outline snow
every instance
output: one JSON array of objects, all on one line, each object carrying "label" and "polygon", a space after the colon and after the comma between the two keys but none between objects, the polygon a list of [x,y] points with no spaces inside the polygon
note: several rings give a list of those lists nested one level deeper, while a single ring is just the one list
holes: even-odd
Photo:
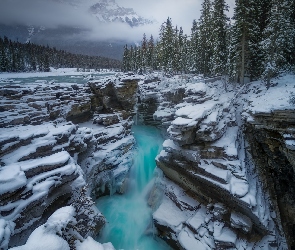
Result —
[{"label": "snow", "polygon": [[183,249],[190,250],[210,250],[210,247],[207,245],[205,245],[194,237],[194,235],[188,228],[185,228],[179,233],[178,238],[179,242]]},{"label": "snow", "polygon": [[190,83],[186,85],[186,93],[194,94],[196,95],[201,94],[205,94],[207,91],[207,87],[205,83],[203,82],[198,82],[194,83]]},{"label": "snow", "polygon": [[174,228],[177,232],[177,228],[184,222],[188,219],[188,216],[184,213],[169,199],[165,197],[164,197],[162,202],[160,206],[153,214],[153,219],[156,220],[162,225]]},{"label": "snow", "polygon": [[226,227],[224,227],[224,223],[217,221],[215,222],[214,223],[214,239],[217,241],[223,242],[230,243],[234,246],[237,240],[237,235],[230,229]]},{"label": "snow", "polygon": [[[66,250],[70,250],[70,246],[68,245],[67,241],[63,239],[60,235],[64,234],[64,229],[70,224],[74,225],[76,222],[75,217],[76,213],[74,207],[70,206],[66,206],[68,207],[63,207],[54,212],[48,219],[47,222],[36,229],[33,232],[29,237],[25,245],[17,247],[11,248],[10,250]],[[77,235],[77,239],[78,238],[83,241],[76,240],[76,249],[79,250],[93,249],[94,250],[114,250],[114,249],[111,243],[101,244],[95,241],[90,237],[88,237],[84,240]],[[0,220],[0,237],[1,235],[1,226],[2,220]]]},{"label": "snow", "polygon": [[205,224],[206,210],[203,206],[196,212],[196,214],[194,216],[189,219],[186,223],[191,226],[191,227],[197,231],[201,226]]},{"label": "snow", "polygon": [[109,243],[101,244],[94,240],[90,237],[88,237],[82,242],[80,242],[76,241],[76,246],[77,250],[115,250],[115,249],[111,243]]},{"label": "snow", "polygon": [[[261,82],[254,82],[248,87],[252,92],[246,95],[250,104],[246,109],[247,110],[254,114],[257,113],[268,113],[274,110],[294,109],[294,103],[291,102],[291,99],[294,95],[295,90],[294,87],[294,80],[295,76],[291,74],[287,75],[284,75],[272,80],[276,86],[273,86],[268,89],[266,87],[262,86]],[[255,89],[259,89],[261,91],[255,91]]]},{"label": "snow", "polygon": [[194,120],[198,120],[201,119],[215,108],[217,104],[215,101],[209,101],[203,104],[193,105],[188,105],[184,107],[179,109],[175,112],[176,116],[182,117],[186,117],[190,118]]},{"label": "snow", "polygon": [[184,126],[184,125],[188,127],[193,126],[194,126],[198,123],[193,119],[190,119],[179,117],[175,119],[172,123],[172,125],[179,126]]},{"label": "snow", "polygon": [[29,237],[25,245],[16,247],[10,249],[17,250],[41,250],[39,249],[46,250],[70,250],[68,243],[62,238],[57,233],[61,234],[63,229],[66,227],[69,222],[75,221],[74,217],[75,211],[73,207],[69,206],[68,207],[64,207],[57,210],[53,215],[49,217],[46,224],[42,225],[33,231],[33,232]]},{"label": "snow", "polygon": [[[50,70],[50,72],[33,72],[13,73],[0,73],[0,80],[15,78],[20,78],[39,77],[59,76],[69,76],[71,75],[76,76],[80,76],[89,75],[94,73],[97,71],[91,70],[89,71],[91,72],[77,72],[77,68],[60,68],[56,69],[51,67]],[[103,72],[106,73],[115,73],[110,71],[108,72]],[[102,72],[96,72],[99,73],[104,73]]]},{"label": "snow", "polygon": [[7,249],[9,243],[10,237],[10,236],[13,232],[13,231],[15,224],[13,222],[5,221],[4,219],[0,218],[0,249]]},{"label": "snow", "polygon": [[16,165],[8,165],[10,166],[5,166],[0,168],[0,187],[1,187],[0,191],[0,195],[5,194],[3,193],[13,192],[25,186],[27,182],[27,179],[24,172],[21,170],[20,166]]},{"label": "snow", "polygon": [[51,166],[63,164],[67,162],[70,158],[70,156],[67,151],[62,151],[51,155],[50,156],[37,159],[30,160],[19,164],[21,166],[21,170],[26,171],[35,168],[39,166]]}]

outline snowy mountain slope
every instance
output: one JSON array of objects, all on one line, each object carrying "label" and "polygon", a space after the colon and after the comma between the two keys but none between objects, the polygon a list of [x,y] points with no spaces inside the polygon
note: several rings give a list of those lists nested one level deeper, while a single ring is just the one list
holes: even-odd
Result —
[{"label": "snowy mountain slope", "polygon": [[129,24],[131,27],[143,25],[147,24],[151,24],[153,21],[144,18],[138,15],[132,8],[127,8],[121,7],[114,1],[116,0],[100,0],[99,2],[91,6],[89,10],[91,14],[95,16],[99,21],[104,22],[120,22]]}]

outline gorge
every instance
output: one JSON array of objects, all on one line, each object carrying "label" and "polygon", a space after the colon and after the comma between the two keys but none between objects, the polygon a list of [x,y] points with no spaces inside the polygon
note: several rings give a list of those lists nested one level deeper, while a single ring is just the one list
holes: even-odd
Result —
[{"label": "gorge", "polygon": [[[274,80],[271,87],[267,88],[259,81],[243,86],[226,85],[223,79],[205,79],[192,75],[168,77],[159,72],[147,75],[119,74],[83,84],[44,82],[0,85],[1,164],[0,173],[0,248],[33,249],[31,237],[42,229],[42,235],[54,235],[63,245],[53,249],[82,249],[83,244],[93,244],[99,249],[113,249],[110,244],[100,244],[93,241],[107,220],[113,219],[118,213],[109,211],[106,196],[113,195],[111,199],[126,199],[125,203],[119,203],[122,208],[128,210],[129,189],[136,190],[130,180],[133,173],[132,165],[136,146],[135,141],[145,144],[147,139],[132,132],[134,114],[139,124],[151,125],[160,129],[165,139],[162,151],[156,156],[157,176],[144,197],[146,202],[145,209],[153,211],[152,218],[154,226],[150,225],[146,233],[160,237],[174,249],[292,249],[294,245],[294,193],[295,139],[294,135],[295,117],[293,95],[294,75],[286,75]],[[98,211],[93,202],[98,199],[98,207],[102,213]],[[114,235],[106,235],[107,242]],[[161,140],[159,135],[151,141]],[[68,216],[56,216],[62,212]],[[140,186],[148,181],[142,179]]]}]

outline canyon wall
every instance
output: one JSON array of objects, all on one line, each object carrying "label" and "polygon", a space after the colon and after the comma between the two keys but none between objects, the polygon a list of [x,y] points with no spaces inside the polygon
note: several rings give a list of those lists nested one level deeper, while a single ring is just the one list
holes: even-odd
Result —
[{"label": "canyon wall", "polygon": [[[0,179],[0,231],[4,232],[0,238],[0,247],[4,249],[25,243],[32,231],[40,225],[49,225],[51,215],[60,208],[70,205],[67,209],[70,218],[64,225],[64,232],[75,231],[80,235],[79,241],[83,244],[87,237],[95,235],[106,221],[95,207],[93,200],[101,196],[116,193],[124,193],[128,183],[128,173],[132,163],[134,140],[131,131],[134,114],[136,122],[159,127],[166,139],[162,151],[155,159],[160,170],[147,202],[154,208],[153,219],[158,235],[175,249],[292,249],[294,245],[294,185],[295,114],[292,102],[292,91],[295,76],[280,77],[268,90],[260,81],[236,88],[218,79],[212,82],[192,75],[166,77],[160,74],[152,74],[147,76],[119,75],[81,85],[40,82],[24,85],[13,84],[0,87],[0,133],[1,156]],[[62,233],[61,237],[73,247],[73,234]]]},{"label": "canyon wall", "polygon": [[0,157],[0,228],[0,245],[1,249],[24,244],[33,230],[46,222],[49,217],[59,208],[71,204],[75,209],[76,229],[82,240],[87,237],[96,235],[105,222],[103,215],[95,208],[93,200],[100,196],[116,192],[124,193],[124,182],[132,162],[132,149],[134,145],[134,139],[131,133],[132,118],[134,114],[134,106],[137,100],[136,96],[138,79],[126,76],[120,79],[114,77],[98,82],[90,82],[85,85],[77,85],[42,82],[21,85],[15,84],[0,86],[0,93],[1,97],[0,106],[1,113],[0,120]]},{"label": "canyon wall", "polygon": [[[225,249],[229,248],[244,249],[291,249],[294,245],[294,195],[293,191],[294,177],[294,109],[289,103],[292,81],[287,78],[278,79],[277,85],[267,90],[262,83],[258,82],[236,89],[229,85],[225,91],[225,82],[219,81],[204,83],[203,79],[179,76],[159,82],[155,81],[146,85],[139,85],[144,99],[152,95],[158,99],[159,105],[153,119],[160,121],[162,127],[167,129],[167,139],[163,145],[163,149],[156,159],[158,167],[163,171],[165,177],[156,185],[152,195],[158,190],[164,191],[164,196],[153,216],[159,235],[175,249],[204,249]],[[276,96],[275,92],[284,94]]]}]

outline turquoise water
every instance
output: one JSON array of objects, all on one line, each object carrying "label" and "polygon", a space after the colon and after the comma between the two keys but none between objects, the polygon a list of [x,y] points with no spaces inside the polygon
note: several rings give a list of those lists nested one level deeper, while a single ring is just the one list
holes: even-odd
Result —
[{"label": "turquoise water", "polygon": [[103,197],[97,200],[96,204],[99,210],[103,213],[107,220],[107,223],[100,236],[97,240],[102,243],[112,242],[116,249],[133,250],[166,250],[170,249],[163,241],[153,236],[151,209],[147,204],[147,198],[150,185],[148,185],[153,177],[153,173],[156,166],[155,161],[156,155],[160,152],[163,141],[159,130],[153,127],[147,126],[137,125],[132,128],[137,144],[137,148],[132,169],[131,169],[129,186],[127,192],[123,195],[116,195]]}]

